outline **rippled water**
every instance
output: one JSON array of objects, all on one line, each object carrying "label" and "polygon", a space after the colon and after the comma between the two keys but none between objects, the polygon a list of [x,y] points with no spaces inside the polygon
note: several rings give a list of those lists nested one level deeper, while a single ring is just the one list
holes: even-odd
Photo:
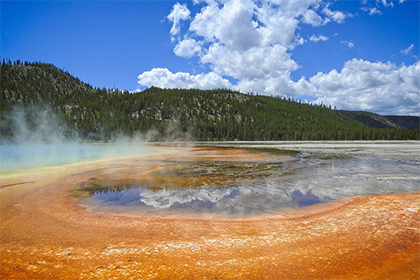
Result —
[{"label": "rippled water", "polygon": [[[303,152],[301,153],[288,151],[281,153],[271,151],[271,156],[266,160],[244,162],[230,161],[207,161],[171,162],[156,174],[147,180],[111,180],[103,181],[94,178],[81,184],[90,191],[91,197],[87,202],[89,206],[99,211],[123,212],[127,211],[171,214],[185,212],[242,215],[266,213],[286,208],[296,208],[329,201],[344,197],[364,195],[395,193],[418,192],[420,184],[420,162],[378,157]],[[268,153],[265,148],[258,151]]]}]

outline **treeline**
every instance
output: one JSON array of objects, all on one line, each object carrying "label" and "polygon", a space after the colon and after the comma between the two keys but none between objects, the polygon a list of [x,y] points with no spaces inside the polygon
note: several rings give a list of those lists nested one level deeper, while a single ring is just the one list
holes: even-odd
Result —
[{"label": "treeline", "polygon": [[41,63],[13,62],[3,60],[1,66],[1,122],[0,131],[2,138],[12,139],[17,136],[15,124],[10,116],[17,105],[25,112],[25,120],[35,122],[32,116],[34,106],[40,110],[49,110],[63,120],[63,126],[69,128],[66,133],[70,137],[75,137],[87,141],[110,141],[122,135],[132,137],[140,134],[146,135],[149,141],[182,140],[361,140],[381,140],[420,139],[420,130],[414,130],[387,128],[371,128],[337,111],[324,106],[303,104],[283,98],[277,98],[252,94],[245,94],[225,89],[206,90],[188,89],[162,89],[153,87],[141,92],[132,92],[93,87],[50,64]]}]

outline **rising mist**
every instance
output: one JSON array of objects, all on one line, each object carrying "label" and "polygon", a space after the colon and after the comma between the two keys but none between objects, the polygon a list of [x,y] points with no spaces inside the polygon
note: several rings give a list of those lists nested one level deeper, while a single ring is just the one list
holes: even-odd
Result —
[{"label": "rising mist", "polygon": [[0,165],[2,174],[43,167],[52,165],[63,164],[74,162],[94,160],[106,157],[113,157],[145,152],[151,150],[144,146],[144,140],[140,135],[135,137],[126,137],[122,135],[114,138],[112,143],[88,143],[79,138],[76,131],[68,126],[50,107],[46,106],[32,105],[34,106],[14,106],[8,115],[2,118],[2,127],[9,126],[8,130],[4,129],[0,139]]}]

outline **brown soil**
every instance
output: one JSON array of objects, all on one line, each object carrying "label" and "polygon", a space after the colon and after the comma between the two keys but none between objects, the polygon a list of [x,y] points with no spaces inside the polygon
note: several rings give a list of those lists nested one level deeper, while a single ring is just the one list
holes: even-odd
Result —
[{"label": "brown soil", "polygon": [[[420,279],[420,193],[357,197],[329,204],[274,214],[270,216],[236,219],[195,216],[170,217],[145,215],[133,216],[121,216],[89,212],[77,204],[74,191],[76,184],[95,176],[144,178],[165,164],[150,157],[148,161],[135,158],[89,163],[52,168],[32,173],[1,177],[0,202],[0,261],[0,279]],[[208,150],[193,148],[172,148],[176,152],[164,154],[168,160],[224,159],[247,160],[260,156],[240,150],[227,149],[219,150]]]}]

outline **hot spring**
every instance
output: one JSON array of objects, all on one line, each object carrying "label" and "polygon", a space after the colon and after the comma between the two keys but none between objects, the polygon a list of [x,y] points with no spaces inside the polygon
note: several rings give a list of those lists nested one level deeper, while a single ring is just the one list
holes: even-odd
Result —
[{"label": "hot spring", "polygon": [[[382,156],[384,147],[376,146],[374,152],[363,146],[356,149],[352,147],[338,148],[331,152],[323,148],[305,147],[299,150],[299,144],[294,147],[283,144],[263,143],[242,144],[232,143],[206,143],[201,146],[214,145],[210,148],[202,147],[184,147],[174,154],[160,157],[142,158],[124,165],[116,165],[108,168],[106,174],[99,171],[89,174],[90,178],[77,184],[75,192],[83,193],[81,204],[89,208],[93,212],[167,215],[176,214],[209,214],[237,216],[262,214],[327,202],[345,197],[394,193],[418,192],[420,183],[420,162],[414,158],[407,159],[403,157]],[[147,166],[149,171],[139,177],[139,170]],[[399,151],[397,146],[394,151]]]}]

